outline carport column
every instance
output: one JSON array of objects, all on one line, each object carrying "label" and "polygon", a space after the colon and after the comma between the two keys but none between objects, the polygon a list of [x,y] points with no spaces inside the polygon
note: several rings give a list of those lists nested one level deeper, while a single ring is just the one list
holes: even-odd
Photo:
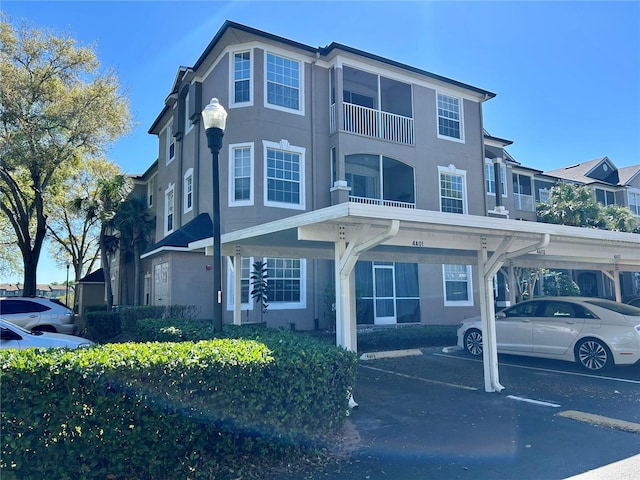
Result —
[{"label": "carport column", "polygon": [[486,239],[482,238],[481,248],[478,252],[478,264],[479,286],[480,305],[482,322],[483,342],[483,356],[485,392],[498,392],[505,388],[499,383],[499,378],[495,321],[495,312],[493,294],[493,276],[490,271],[487,271],[488,254],[487,250]]},{"label": "carport column", "polygon": [[620,274],[617,265],[613,271],[601,270],[603,274],[609,278],[614,284],[614,288],[615,300],[618,302],[622,302],[621,288],[620,283]]},{"label": "carport column", "polygon": [[241,279],[242,275],[241,254],[240,248],[236,247],[235,253],[233,259],[234,298],[234,308],[233,321],[234,325],[240,325],[241,323],[242,306],[241,299]]},{"label": "carport column", "polygon": [[335,306],[336,320],[336,341],[337,345],[351,351],[357,352],[357,341],[355,315],[355,303],[351,300],[355,298],[355,278],[353,274],[353,268],[344,268],[343,261],[346,250],[346,241],[344,233],[344,227],[339,226],[338,239],[335,244],[335,274],[334,272],[336,302]]}]

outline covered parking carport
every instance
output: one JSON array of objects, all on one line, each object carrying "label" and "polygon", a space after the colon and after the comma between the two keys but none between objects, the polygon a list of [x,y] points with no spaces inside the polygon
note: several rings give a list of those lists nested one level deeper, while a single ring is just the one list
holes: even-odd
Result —
[{"label": "covered parking carport", "polygon": [[[354,267],[358,260],[474,265],[478,270],[480,303],[484,338],[484,383],[486,392],[499,392],[504,388],[499,382],[492,281],[500,268],[517,266],[599,270],[613,280],[618,302],[620,298],[619,271],[640,271],[640,236],[635,234],[487,217],[347,202],[224,234],[221,240],[222,254],[233,258],[236,266],[243,256],[289,257],[334,260],[335,269],[337,345],[353,351],[357,350]],[[235,300],[234,323],[240,323],[240,275],[235,275]],[[206,248],[210,255],[211,243],[210,239],[194,243],[191,248]]]}]

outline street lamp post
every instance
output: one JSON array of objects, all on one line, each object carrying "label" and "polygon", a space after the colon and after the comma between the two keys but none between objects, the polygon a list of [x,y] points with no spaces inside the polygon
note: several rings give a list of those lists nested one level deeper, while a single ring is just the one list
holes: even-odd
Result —
[{"label": "street lamp post", "polygon": [[209,147],[212,154],[212,183],[213,205],[212,217],[213,229],[213,286],[214,294],[213,325],[214,331],[220,331],[222,327],[222,285],[220,231],[220,201],[219,156],[226,123],[227,112],[219,103],[218,98],[213,98],[201,113]]},{"label": "street lamp post", "polygon": [[69,268],[70,266],[68,262],[66,265],[66,288],[65,303],[68,307],[69,286]]}]

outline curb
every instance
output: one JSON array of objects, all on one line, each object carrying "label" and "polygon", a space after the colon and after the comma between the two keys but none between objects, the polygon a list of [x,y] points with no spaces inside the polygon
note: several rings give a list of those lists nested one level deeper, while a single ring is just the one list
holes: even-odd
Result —
[{"label": "curb", "polygon": [[422,351],[418,349],[407,349],[405,350],[384,351],[378,352],[374,352],[364,353],[360,356],[360,360],[373,360],[385,358],[394,358],[410,356],[416,356],[423,355]]}]

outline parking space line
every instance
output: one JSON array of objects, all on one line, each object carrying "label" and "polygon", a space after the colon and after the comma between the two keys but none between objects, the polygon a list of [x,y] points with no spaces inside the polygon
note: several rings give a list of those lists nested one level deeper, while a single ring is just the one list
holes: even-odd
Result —
[{"label": "parking space line", "polygon": [[541,406],[546,406],[556,408],[560,408],[561,406],[560,404],[556,404],[554,403],[537,400],[517,396],[513,395],[507,395],[507,398],[522,402],[529,403]]},{"label": "parking space line", "polygon": [[[576,372],[572,372],[561,370],[548,369],[539,367],[534,367],[508,363],[504,362],[499,362],[499,366],[506,366],[519,368],[538,371],[584,377],[613,381],[623,383],[640,384],[640,380],[636,380],[614,377],[591,374]],[[437,356],[475,362],[482,363],[482,359],[467,358],[446,354],[434,353],[431,355]]]},{"label": "parking space line", "polygon": [[587,413],[573,410],[568,410],[557,413],[556,416],[573,419],[596,426],[611,428],[631,433],[640,434],[640,424],[617,419],[594,414]]},{"label": "parking space line", "polygon": [[395,375],[397,376],[414,380],[418,380],[427,383],[445,386],[467,390],[475,391],[479,390],[477,388],[445,382],[427,379],[415,376],[403,374],[401,373],[379,368],[370,366],[360,365],[360,368],[363,368],[384,373]]}]

